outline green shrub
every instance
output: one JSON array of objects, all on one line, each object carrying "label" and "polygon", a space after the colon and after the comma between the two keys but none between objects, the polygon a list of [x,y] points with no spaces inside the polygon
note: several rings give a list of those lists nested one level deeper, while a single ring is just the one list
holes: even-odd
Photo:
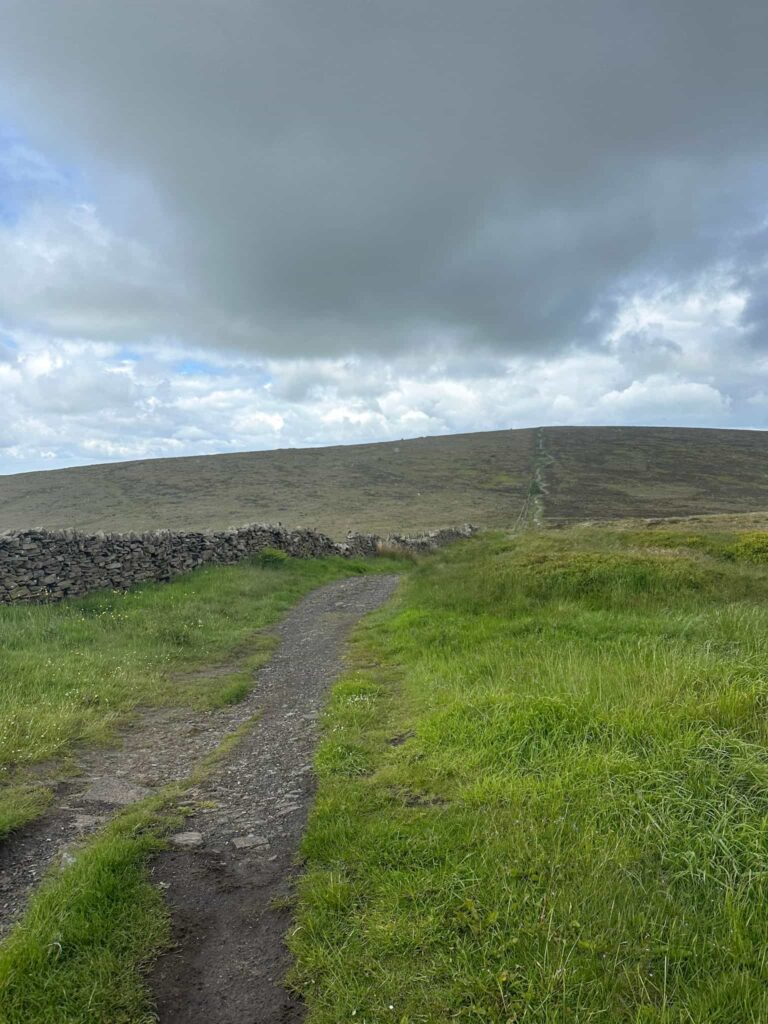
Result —
[{"label": "green shrub", "polygon": [[768,532],[752,532],[742,534],[726,549],[729,556],[735,560],[755,564],[768,564]]},{"label": "green shrub", "polygon": [[258,564],[266,568],[278,568],[285,564],[289,557],[286,552],[278,549],[268,547],[261,551],[257,557]]}]

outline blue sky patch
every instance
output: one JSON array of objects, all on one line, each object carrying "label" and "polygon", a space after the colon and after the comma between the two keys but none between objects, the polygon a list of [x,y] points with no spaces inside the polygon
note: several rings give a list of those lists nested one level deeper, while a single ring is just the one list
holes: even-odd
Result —
[{"label": "blue sky patch", "polygon": [[16,223],[30,206],[53,199],[70,202],[78,198],[78,176],[71,168],[52,160],[35,148],[18,132],[0,122],[0,221],[9,224]]}]

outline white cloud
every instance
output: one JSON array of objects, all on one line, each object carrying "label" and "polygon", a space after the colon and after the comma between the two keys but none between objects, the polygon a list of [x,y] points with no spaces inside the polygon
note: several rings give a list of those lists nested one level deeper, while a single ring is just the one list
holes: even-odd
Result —
[{"label": "white cloud", "polygon": [[695,284],[695,292],[632,297],[611,336],[599,349],[576,348],[545,358],[464,352],[455,347],[412,351],[393,358],[371,355],[263,359],[253,354],[159,341],[150,349],[5,327],[0,372],[4,416],[0,428],[0,472],[112,460],[389,439],[409,436],[549,424],[627,423],[768,428],[768,354],[755,349],[739,318],[742,300],[725,278]]},{"label": "white cloud", "polygon": [[759,27],[768,24],[764,2],[653,4],[648,9],[607,3],[557,4],[557,18],[541,3],[492,4],[482,17],[467,3],[402,5],[297,4],[210,3],[52,4],[46,0],[15,3],[0,32],[0,113],[26,134],[0,136],[0,471],[107,459],[361,441],[550,423],[663,423],[768,427],[768,232],[764,185],[767,71]]},{"label": "white cloud", "polygon": [[662,375],[656,374],[643,381],[633,381],[626,389],[609,391],[600,398],[596,408],[603,412],[609,422],[641,421],[651,424],[666,424],[684,422],[690,425],[704,425],[714,422],[720,422],[729,409],[730,400],[716,388],[708,384],[689,381],[670,381]]},{"label": "white cloud", "polygon": [[0,472],[95,461],[295,446],[361,442],[421,435],[537,425],[602,423],[675,424],[768,428],[768,355],[755,350],[740,321],[741,300],[730,297],[722,280],[705,294],[698,284],[695,298],[683,293],[631,300],[616,333],[598,350],[577,349],[544,359],[463,353],[458,349],[414,350],[393,360],[375,356],[267,359],[226,350],[218,352],[160,341],[150,350],[6,328],[0,376],[4,413],[0,435]]}]

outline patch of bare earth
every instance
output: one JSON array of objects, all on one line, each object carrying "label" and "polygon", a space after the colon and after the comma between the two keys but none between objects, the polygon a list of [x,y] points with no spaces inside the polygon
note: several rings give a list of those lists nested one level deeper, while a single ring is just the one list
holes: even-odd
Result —
[{"label": "patch of bare earth", "polygon": [[188,794],[199,809],[153,866],[154,879],[166,892],[172,915],[175,949],[158,960],[150,979],[162,1024],[204,1022],[251,1024],[300,1021],[303,1007],[282,985],[289,958],[282,939],[290,923],[289,912],[278,904],[290,892],[296,869],[296,856],[313,794],[312,754],[317,738],[316,725],[328,688],[341,670],[344,645],[354,624],[390,597],[398,583],[395,576],[360,576],[336,582],[311,593],[278,626],[279,645],[272,659],[259,672],[251,695],[236,705],[210,713],[175,708],[152,711],[138,717],[124,733],[120,747],[88,751],[80,756],[80,774],[57,785],[54,805],[44,817],[0,843],[0,936],[18,918],[37,882],[51,864],[76,855],[77,841],[100,827],[115,811],[152,793],[155,788],[186,777],[230,733],[257,714],[257,723],[208,777]]}]

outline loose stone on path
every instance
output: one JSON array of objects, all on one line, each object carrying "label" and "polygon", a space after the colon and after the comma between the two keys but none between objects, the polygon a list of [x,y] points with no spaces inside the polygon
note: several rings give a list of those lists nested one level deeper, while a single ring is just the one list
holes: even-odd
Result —
[{"label": "loose stone on path", "polygon": [[203,843],[203,835],[199,832],[191,831],[176,834],[170,837],[170,841],[176,846],[189,848],[201,846]]}]

